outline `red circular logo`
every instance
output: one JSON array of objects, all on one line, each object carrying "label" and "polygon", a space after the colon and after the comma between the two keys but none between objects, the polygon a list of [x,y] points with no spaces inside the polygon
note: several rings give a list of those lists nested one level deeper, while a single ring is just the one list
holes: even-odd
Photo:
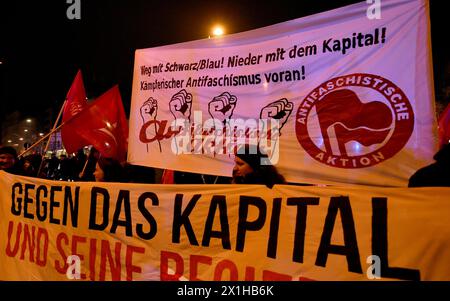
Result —
[{"label": "red circular logo", "polygon": [[369,74],[358,73],[342,76],[331,79],[318,86],[308,94],[299,106],[296,117],[296,134],[300,144],[310,156],[321,163],[338,168],[362,168],[372,166],[389,159],[402,149],[409,139],[413,131],[414,125],[414,112],[408,99],[401,89],[390,81],[380,76]]}]

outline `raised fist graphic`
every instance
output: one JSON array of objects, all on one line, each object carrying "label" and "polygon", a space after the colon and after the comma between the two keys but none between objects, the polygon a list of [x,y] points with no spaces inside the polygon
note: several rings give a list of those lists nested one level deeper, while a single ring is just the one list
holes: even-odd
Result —
[{"label": "raised fist graphic", "polygon": [[286,98],[282,98],[267,105],[261,109],[260,115],[260,119],[273,119],[278,120],[279,124],[279,130],[281,135],[281,130],[284,125],[292,112],[294,106],[292,102],[289,102]]},{"label": "raised fist graphic", "polygon": [[230,119],[236,106],[237,99],[235,95],[231,95],[229,92],[224,92],[218,96],[214,97],[212,101],[209,102],[208,106],[208,110],[210,114],[213,119],[218,119],[224,123]]},{"label": "raised fist graphic", "polygon": [[158,106],[157,105],[157,100],[151,97],[146,101],[144,103],[140,109],[140,113],[144,124],[151,120],[152,120],[156,119]]},{"label": "raised fist graphic", "polygon": [[[146,101],[144,102],[140,109],[140,114],[143,121],[143,127],[145,127],[146,128],[145,133],[145,137],[156,137],[157,129],[155,124],[151,126],[150,127],[147,123],[151,121],[156,121],[158,107],[157,100],[151,97]],[[159,140],[158,142],[158,151],[162,152],[161,151],[161,148]],[[146,144],[146,149],[148,153],[149,151],[149,145],[147,142]],[[149,144],[154,145],[153,142]]]},{"label": "raised fist graphic", "polygon": [[177,93],[173,95],[169,103],[169,108],[171,112],[175,119],[184,119],[190,121],[192,102],[192,94],[185,92],[187,91],[183,89]]}]

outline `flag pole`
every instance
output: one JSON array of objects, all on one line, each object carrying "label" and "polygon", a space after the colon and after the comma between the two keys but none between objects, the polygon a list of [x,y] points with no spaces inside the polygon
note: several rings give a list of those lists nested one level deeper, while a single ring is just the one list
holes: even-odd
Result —
[{"label": "flag pole", "polygon": [[[43,166],[44,160],[45,155],[48,149],[51,139],[51,134],[48,140],[42,154],[41,159],[41,161],[37,174],[38,178],[40,174]],[[66,104],[67,100],[66,98],[61,108],[54,124],[51,132],[54,132],[55,127],[56,128],[61,116]]]},{"label": "flag pole", "polygon": [[48,133],[42,137],[36,142],[31,146],[18,155],[19,159],[21,157],[30,150],[38,145],[44,140],[55,132],[57,131],[64,125],[73,119],[74,118],[71,118],[66,121],[62,123],[58,126],[55,128],[54,128]]},{"label": "flag pole", "polygon": [[92,148],[92,146],[89,150],[84,166],[82,170],[79,174],[78,177],[79,177],[81,181],[83,177],[84,177],[87,166],[89,161],[89,157],[91,153]]}]

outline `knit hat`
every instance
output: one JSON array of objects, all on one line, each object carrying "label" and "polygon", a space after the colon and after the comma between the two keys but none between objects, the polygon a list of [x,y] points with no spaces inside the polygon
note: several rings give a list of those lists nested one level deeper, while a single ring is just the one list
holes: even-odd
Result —
[{"label": "knit hat", "polygon": [[253,170],[257,170],[259,169],[261,165],[271,165],[271,163],[267,155],[268,154],[263,153],[257,145],[253,145],[245,144],[240,147],[237,151],[235,155],[248,164]]}]

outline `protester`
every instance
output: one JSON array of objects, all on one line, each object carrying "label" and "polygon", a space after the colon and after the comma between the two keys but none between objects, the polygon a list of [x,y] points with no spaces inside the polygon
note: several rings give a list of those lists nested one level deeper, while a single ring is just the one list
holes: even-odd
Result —
[{"label": "protester", "polygon": [[73,170],[74,170],[72,162],[70,156],[69,158],[65,153],[61,154],[59,160],[59,164],[56,170],[55,175],[55,180],[68,181],[72,181]]},{"label": "protester", "polygon": [[125,166],[126,176],[128,180],[128,182],[135,183],[152,184],[156,183],[155,180],[155,169],[151,167],[141,166],[137,165],[133,165],[128,163]]},{"label": "protester", "polygon": [[232,175],[232,184],[263,184],[270,188],[271,188],[276,184],[287,184],[284,178],[270,162],[267,154],[263,153],[258,146],[246,144],[240,148],[235,155],[235,164]]},{"label": "protester", "polygon": [[20,175],[22,174],[18,159],[16,150],[12,147],[8,146],[3,146],[5,147],[0,147],[0,170],[3,170],[9,173]]},{"label": "protester", "polygon": [[84,181],[91,181],[89,182],[95,181],[94,175],[93,174],[95,170],[96,166],[96,164],[100,156],[100,154],[98,150],[93,147],[91,147],[90,151],[84,166],[80,173],[79,174],[79,180]]},{"label": "protester", "polygon": [[116,159],[100,156],[97,162],[95,171],[94,172],[95,182],[126,182],[125,171],[122,165]]},{"label": "protester", "polygon": [[211,175],[196,173],[185,172],[179,171],[174,171],[174,184],[229,184],[230,182],[230,177],[227,177]]},{"label": "protester", "polygon": [[201,174],[188,172],[178,171],[174,171],[174,183],[177,184],[203,184]]},{"label": "protester", "polygon": [[59,165],[59,159],[57,158],[55,153],[51,153],[51,158],[47,159],[46,158],[46,162],[44,166],[44,172],[46,176],[47,179],[55,179],[56,177],[56,172]]},{"label": "protester", "polygon": [[422,168],[417,171],[410,177],[408,187],[423,187],[427,186],[438,187],[450,187],[450,144],[447,144],[441,148],[441,150],[436,153],[433,158],[436,162],[432,164]]},{"label": "protester", "polygon": [[29,155],[23,158],[22,170],[22,174],[29,177],[35,177],[37,174],[37,170],[33,163],[33,155]]},{"label": "protester", "polygon": [[73,166],[74,168],[73,173],[73,177],[74,181],[78,181],[80,180],[80,176],[84,168],[84,167],[87,163],[87,157],[84,152],[84,148],[80,148],[77,152],[75,156],[72,158],[73,162]]}]

